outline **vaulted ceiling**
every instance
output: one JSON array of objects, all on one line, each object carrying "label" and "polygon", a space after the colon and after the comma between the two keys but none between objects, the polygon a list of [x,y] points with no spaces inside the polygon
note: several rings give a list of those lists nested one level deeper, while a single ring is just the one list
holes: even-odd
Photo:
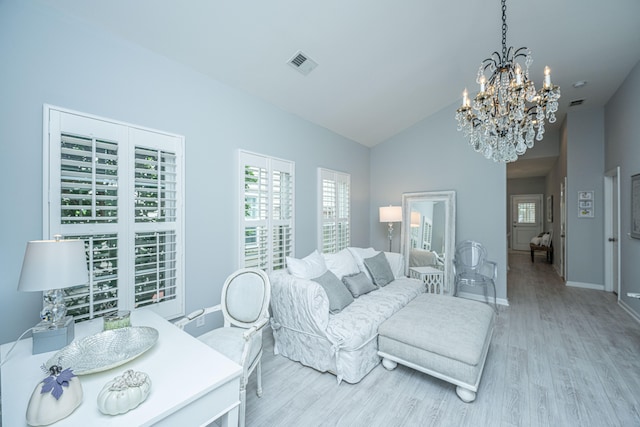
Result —
[{"label": "vaulted ceiling", "polygon": [[[179,62],[224,83],[249,93],[294,114],[367,146],[374,146],[440,110],[460,102],[462,90],[477,91],[475,76],[481,61],[501,47],[501,9],[499,0],[462,0],[458,1],[410,0],[395,1],[345,0],[306,1],[298,0],[247,1],[229,0],[112,0],[108,1],[57,0],[44,3],[143,47]],[[561,86],[562,94],[557,126],[561,123],[571,101],[583,99],[582,108],[603,106],[640,58],[640,0],[549,0],[525,1],[509,0],[507,4],[507,45],[531,48],[534,61],[530,72],[537,86],[541,84],[544,66],[551,66],[553,83]],[[299,50],[319,65],[305,77],[287,63]],[[578,81],[588,82],[581,89],[571,86]],[[451,127],[457,126],[452,116]]]}]

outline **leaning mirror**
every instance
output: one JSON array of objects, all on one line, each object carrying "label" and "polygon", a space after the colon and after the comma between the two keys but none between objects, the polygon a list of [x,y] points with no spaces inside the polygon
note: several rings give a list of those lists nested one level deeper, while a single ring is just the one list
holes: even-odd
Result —
[{"label": "leaning mirror", "polygon": [[455,191],[439,191],[435,192],[423,192],[403,193],[402,198],[403,217],[401,237],[402,241],[401,250],[405,259],[405,275],[423,280],[427,286],[427,292],[446,294],[451,294],[453,290],[453,259],[455,248]]}]

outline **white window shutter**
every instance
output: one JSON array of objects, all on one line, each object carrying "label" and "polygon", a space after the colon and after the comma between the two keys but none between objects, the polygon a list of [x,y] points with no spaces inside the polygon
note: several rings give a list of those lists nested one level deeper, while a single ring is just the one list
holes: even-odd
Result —
[{"label": "white window shutter", "polygon": [[322,168],[318,168],[319,196],[319,203],[320,207],[319,218],[320,229],[318,236],[318,249],[324,253],[335,253],[349,246],[350,244],[350,175],[343,173]]},{"label": "white window shutter", "polygon": [[268,271],[286,268],[286,256],[292,256],[294,251],[294,162],[274,158],[240,150],[239,155],[239,165],[241,189],[240,243],[239,266],[259,268]]},{"label": "white window shutter", "polygon": [[152,309],[169,319],[184,314],[183,227],[183,138],[114,121],[45,105],[44,112],[48,128],[44,138],[45,202],[44,238],[49,238],[56,234],[84,241],[91,274],[89,284],[65,290],[69,311],[79,321],[122,310],[131,310],[146,305],[153,305]]}]

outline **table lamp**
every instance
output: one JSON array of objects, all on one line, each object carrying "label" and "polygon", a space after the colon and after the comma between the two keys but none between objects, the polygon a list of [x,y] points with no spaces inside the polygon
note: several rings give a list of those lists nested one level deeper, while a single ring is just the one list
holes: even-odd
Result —
[{"label": "table lamp", "polygon": [[386,207],[380,207],[379,212],[380,222],[383,223],[385,222],[388,223],[389,250],[390,253],[392,249],[393,226],[393,222],[402,222],[402,206],[388,206]]},{"label": "table lamp", "polygon": [[40,314],[41,321],[32,329],[33,343],[33,354],[56,350],[68,345],[74,339],[74,326],[73,317],[65,315],[67,311],[64,301],[64,295],[62,288],[80,285],[88,282],[88,271],[84,243],[80,240],[61,240],[61,235],[56,235],[54,240],[29,241],[27,245],[18,286],[18,290],[24,292],[43,291],[43,308]]},{"label": "table lamp", "polygon": [[415,227],[420,227],[420,224],[421,216],[420,212],[415,211],[411,211],[411,217],[410,215],[411,220],[410,227],[417,228]]}]

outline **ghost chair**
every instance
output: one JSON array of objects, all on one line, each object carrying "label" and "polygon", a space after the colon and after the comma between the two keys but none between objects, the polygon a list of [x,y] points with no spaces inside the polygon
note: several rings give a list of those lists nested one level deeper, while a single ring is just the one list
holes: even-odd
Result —
[{"label": "ghost chair", "polygon": [[469,240],[465,240],[457,245],[454,261],[455,279],[454,278],[456,296],[461,287],[465,286],[482,288],[486,302],[490,304],[487,290],[490,286],[493,290],[494,308],[497,314],[497,300],[495,282],[497,275],[497,263],[487,260],[487,250],[481,243]]}]

